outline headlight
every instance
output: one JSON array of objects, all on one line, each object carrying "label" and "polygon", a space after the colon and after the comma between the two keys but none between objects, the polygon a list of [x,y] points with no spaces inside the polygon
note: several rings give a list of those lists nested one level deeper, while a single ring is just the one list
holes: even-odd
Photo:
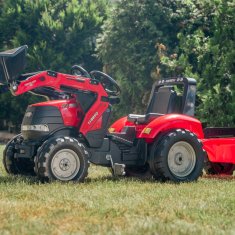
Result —
[{"label": "headlight", "polygon": [[107,130],[111,133],[115,132],[115,128],[110,128]]},{"label": "headlight", "polygon": [[36,131],[49,132],[49,127],[46,125],[22,125],[21,128],[22,131]]},{"label": "headlight", "polygon": [[150,133],[152,129],[150,128],[145,128],[143,131],[144,134],[150,134]]}]

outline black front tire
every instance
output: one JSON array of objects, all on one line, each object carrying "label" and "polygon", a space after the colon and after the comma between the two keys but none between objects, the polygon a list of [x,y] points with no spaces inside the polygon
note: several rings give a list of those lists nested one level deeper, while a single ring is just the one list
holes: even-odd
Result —
[{"label": "black front tire", "polygon": [[35,174],[33,169],[34,167],[34,162],[30,159],[24,158],[16,159],[14,156],[16,152],[15,145],[15,144],[20,143],[23,141],[23,138],[21,134],[17,135],[13,138],[13,139],[8,142],[3,152],[3,164],[5,169],[8,174],[17,175],[30,175],[34,176]]},{"label": "black front tire", "polygon": [[41,146],[35,159],[35,172],[40,179],[44,181],[52,181],[57,180],[65,182],[70,181],[83,182],[88,173],[88,169],[89,165],[88,160],[88,153],[85,149],[84,145],[80,143],[77,139],[70,137],[62,137],[56,138],[51,139],[46,142]]},{"label": "black front tire", "polygon": [[178,130],[173,130],[163,136],[161,140],[155,143],[153,147],[151,152],[149,161],[150,169],[153,174],[155,179],[162,181],[166,181],[169,180],[175,182],[188,182],[197,180],[202,174],[204,164],[204,160],[205,154],[200,141],[193,133],[186,130],[180,129],[176,129]]}]

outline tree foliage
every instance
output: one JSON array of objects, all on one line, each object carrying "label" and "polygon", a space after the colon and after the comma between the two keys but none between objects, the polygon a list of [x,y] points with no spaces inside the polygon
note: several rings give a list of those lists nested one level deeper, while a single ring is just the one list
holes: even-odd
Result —
[{"label": "tree foliage", "polygon": [[178,50],[178,58],[173,59],[166,55],[162,59],[162,63],[166,65],[172,70],[181,70],[182,75],[196,77],[198,81],[198,90],[199,106],[197,110],[197,115],[202,121],[214,126],[235,126],[235,120],[235,59],[235,5],[234,1],[220,0],[214,0],[212,1],[191,1],[186,3],[184,9],[190,9],[185,17],[184,26],[178,34],[179,43]]},{"label": "tree foliage", "polygon": [[118,79],[123,91],[122,98],[123,101],[118,108],[121,114],[128,114],[130,109],[136,112],[143,112],[143,103],[147,104],[145,97],[149,90],[154,79],[160,76],[185,76],[197,78],[198,84],[197,116],[202,121],[214,126],[231,126],[235,124],[234,98],[235,68],[234,62],[235,60],[235,10],[234,1],[218,0],[159,1],[149,0],[143,1],[139,0],[134,2],[126,0],[122,0],[117,5],[104,25],[103,34],[99,37],[98,51],[100,57],[114,77]]},{"label": "tree foliage", "polygon": [[[64,72],[70,72],[70,69],[73,64],[81,64],[89,70],[102,67],[94,55],[95,41],[95,36],[99,33],[102,23],[106,16],[106,0],[93,1],[85,0],[80,1],[76,0],[69,1],[61,0],[38,0],[34,1],[28,0],[8,0],[1,3],[0,18],[0,50],[8,49],[20,46],[26,44],[29,46],[28,55],[29,53],[27,71],[33,71],[49,69]],[[8,119],[7,114],[11,113],[10,120],[18,125],[21,121],[23,112],[28,103],[33,101],[28,95],[12,99],[9,94],[0,95],[0,100],[1,110],[0,119]]]},{"label": "tree foliage", "polygon": [[[159,74],[159,68],[156,67],[160,60],[158,50],[164,50],[173,51],[178,41],[176,36],[179,29],[176,23],[179,19],[176,9],[176,3],[172,0],[167,1],[163,0],[156,1],[152,0],[140,1],[142,0],[133,1],[123,0],[118,2],[109,14],[109,18],[105,23],[103,27],[103,33],[99,36],[97,45],[98,55],[106,65],[107,70],[120,84],[122,88],[122,92],[121,103],[117,108],[119,116],[129,113],[131,109],[133,113],[143,112],[147,102],[148,97],[153,81]],[[163,67],[161,73],[164,74],[164,69]]]}]

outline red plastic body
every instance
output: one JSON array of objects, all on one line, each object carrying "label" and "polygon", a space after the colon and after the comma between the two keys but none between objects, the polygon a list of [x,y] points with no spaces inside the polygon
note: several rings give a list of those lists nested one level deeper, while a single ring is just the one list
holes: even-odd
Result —
[{"label": "red plastic body", "polygon": [[77,127],[81,124],[82,120],[83,114],[80,108],[75,99],[71,99],[73,100],[59,100],[43,102],[31,105],[34,106],[52,106],[56,107],[60,110],[63,120],[65,126],[72,126]]},{"label": "red plastic body", "polygon": [[[137,134],[137,138],[142,138],[146,140],[146,142],[150,143],[154,142],[154,141],[160,133],[164,133],[167,132],[172,129],[178,129],[180,128],[189,130],[197,135],[199,139],[203,139],[205,137],[204,136],[201,124],[198,120],[189,116],[178,114],[166,114],[166,115],[156,118],[150,122],[146,124],[136,124],[127,120],[127,117],[124,117],[116,121],[110,128],[114,128],[115,132],[121,132],[124,126],[135,126]],[[150,133],[146,133],[144,130],[147,128],[151,129]]]},{"label": "red plastic body", "polygon": [[[205,139],[201,123],[200,121],[194,118],[185,115],[175,114],[169,114],[156,118],[150,122],[144,125],[139,125],[134,123],[127,120],[127,117],[123,117],[118,120],[114,123],[113,123],[111,127],[113,132],[122,132],[125,126],[135,126],[137,134],[137,138],[144,138],[147,143],[153,143],[156,138],[162,133],[166,133],[172,129],[186,129],[193,133],[202,141],[204,150],[206,151],[209,161],[214,162],[226,163],[230,163],[235,164],[235,138],[215,138]],[[149,134],[144,131],[146,128],[150,128],[151,130]]]},{"label": "red plastic body", "polygon": [[96,101],[93,104],[85,115],[82,111],[79,102],[74,98],[67,100],[49,101],[36,104],[32,106],[56,106],[60,110],[65,126],[71,126],[79,128],[79,132],[85,135],[92,130],[96,130],[102,128],[102,115],[106,110],[110,104],[108,102],[102,101],[102,97],[108,97],[107,93],[103,87],[100,83],[96,84],[92,84],[90,78],[83,77],[70,75],[59,73],[55,73],[55,76],[51,76],[47,71],[43,71],[21,82],[20,83],[16,91],[14,91],[14,95],[19,95],[32,90],[36,88],[43,87],[49,87],[54,89],[58,91],[62,91],[61,87],[64,86],[78,90],[87,91],[96,93],[97,97]]}]

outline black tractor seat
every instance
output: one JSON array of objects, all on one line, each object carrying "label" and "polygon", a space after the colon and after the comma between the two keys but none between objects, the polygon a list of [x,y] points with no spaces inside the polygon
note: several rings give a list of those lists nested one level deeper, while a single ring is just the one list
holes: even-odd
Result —
[{"label": "black tractor seat", "polygon": [[149,104],[145,115],[131,114],[128,115],[128,121],[138,124],[145,124],[149,122],[158,117],[171,113],[180,113],[181,111],[182,97],[178,96],[177,95],[175,91],[173,86],[163,86],[161,87],[157,90],[156,91],[154,85],[152,91],[150,98]]}]

